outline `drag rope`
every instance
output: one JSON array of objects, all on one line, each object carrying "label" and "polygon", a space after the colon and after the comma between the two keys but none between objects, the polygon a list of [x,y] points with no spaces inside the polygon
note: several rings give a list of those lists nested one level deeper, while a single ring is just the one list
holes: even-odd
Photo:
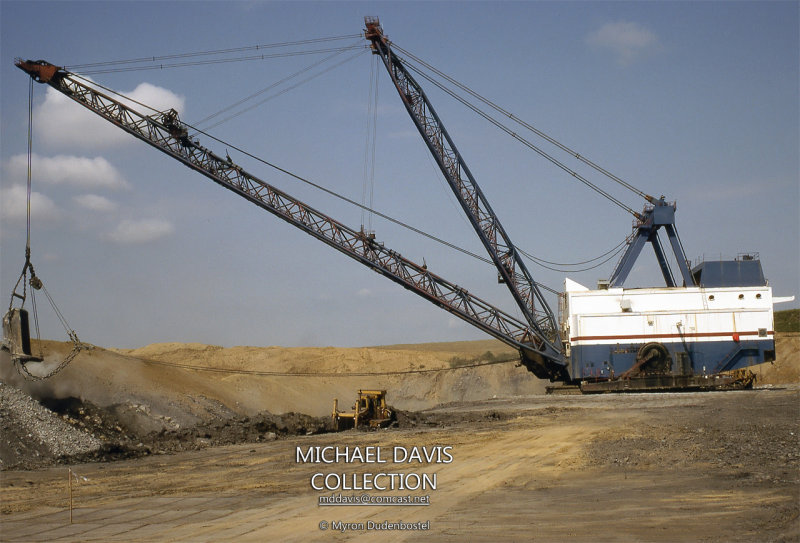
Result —
[{"label": "drag rope", "polygon": [[382,372],[289,372],[233,369],[183,364],[147,359],[142,359],[146,363],[189,370],[242,375],[288,377],[359,377],[400,375],[434,373],[452,371],[515,362],[519,362],[519,357],[474,363],[442,368],[411,370],[402,370]]}]

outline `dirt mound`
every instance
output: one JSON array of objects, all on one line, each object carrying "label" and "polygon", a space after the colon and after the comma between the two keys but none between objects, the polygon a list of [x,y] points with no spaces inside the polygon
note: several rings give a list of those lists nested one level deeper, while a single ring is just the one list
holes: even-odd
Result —
[{"label": "dirt mound", "polygon": [[179,452],[205,449],[211,447],[247,443],[262,443],[290,436],[313,435],[331,431],[330,419],[311,417],[307,415],[292,413],[277,415],[263,413],[252,417],[236,417],[212,423],[203,422],[190,428],[184,428],[177,430],[163,430],[138,436],[126,436],[121,439],[104,442],[100,449],[76,456],[72,460],[81,462],[118,460],[153,455],[171,454]]},{"label": "dirt mound", "polygon": [[262,413],[252,417],[234,416],[201,422],[190,427],[161,428],[157,431],[142,431],[140,424],[131,424],[124,403],[104,407],[73,397],[61,399],[44,399],[42,404],[34,400],[24,392],[11,386],[0,383],[0,428],[2,432],[0,443],[0,469],[32,469],[59,463],[115,460],[201,449],[213,446],[270,441],[281,437],[324,433],[331,430],[330,418],[318,418],[296,413],[278,415]]},{"label": "dirt mound", "polygon": [[49,464],[61,458],[66,458],[97,451],[101,446],[101,440],[86,432],[76,428],[60,418],[57,414],[38,403],[25,393],[13,387],[0,383],[0,449],[0,469],[9,469]]},{"label": "dirt mound", "polygon": [[[333,399],[337,397],[342,405],[350,405],[359,389],[387,389],[389,402],[398,409],[419,410],[454,401],[483,400],[491,397],[543,393],[544,383],[513,363],[452,370],[452,366],[478,360],[513,359],[514,351],[495,340],[426,346],[403,346],[352,348],[221,347],[197,344],[161,343],[133,350],[107,350],[98,348],[82,353],[63,371],[51,379],[38,383],[27,382],[14,371],[6,355],[0,354],[0,378],[19,387],[38,399],[76,397],[103,407],[119,404],[118,415],[141,432],[192,426],[203,421],[256,414],[265,411],[273,413],[303,412],[315,416],[327,416],[331,411]],[[69,345],[44,341],[45,359],[41,373],[56,364],[68,350]]]},{"label": "dirt mound", "polygon": [[757,385],[775,385],[795,383],[800,383],[800,333],[776,333],[776,362],[756,365],[752,369],[757,376]]},{"label": "dirt mound", "polygon": [[[160,343],[133,350],[106,350],[98,347],[82,353],[67,368],[50,379],[38,382],[25,381],[15,370],[6,353],[0,353],[0,380],[25,392],[4,385],[2,408],[3,439],[0,448],[2,467],[35,467],[61,461],[105,460],[175,452],[236,443],[255,443],[290,436],[327,432],[334,397],[342,408],[350,407],[358,389],[387,389],[387,399],[398,414],[397,428],[442,427],[462,421],[452,410],[444,415],[421,411],[439,405],[543,394],[545,383],[514,363],[468,367],[475,363],[513,359],[514,352],[498,342],[487,341],[357,348],[223,347],[199,344]],[[777,334],[777,362],[754,367],[761,384],[800,383],[800,334]],[[40,374],[57,365],[70,348],[68,344],[44,341],[45,363],[30,366],[32,372]],[[469,422],[510,419],[512,412],[489,408],[477,419],[470,414]]]}]

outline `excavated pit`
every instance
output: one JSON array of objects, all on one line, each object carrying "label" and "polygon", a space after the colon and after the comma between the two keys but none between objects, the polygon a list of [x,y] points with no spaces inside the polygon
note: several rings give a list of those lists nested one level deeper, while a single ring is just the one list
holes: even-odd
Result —
[{"label": "excavated pit", "polygon": [[[543,393],[544,383],[512,364],[397,376],[367,377],[330,377],[330,371],[345,373],[368,367],[389,372],[411,365],[422,370],[457,366],[477,360],[504,356],[501,346],[491,341],[359,349],[223,348],[203,345],[161,344],[130,351],[92,349],[55,377],[41,382],[24,381],[3,352],[0,368],[0,430],[0,469],[35,469],[61,463],[115,460],[181,452],[242,443],[260,443],[295,436],[315,435],[332,431],[329,411],[334,396],[340,397],[340,405],[348,407],[358,388],[385,388],[397,417],[393,429],[441,428],[506,421],[516,416],[514,409],[501,408],[503,398]],[[800,381],[797,360],[800,349],[800,334],[782,334],[778,341],[779,362],[755,368],[760,384]],[[300,373],[315,367],[324,377],[279,377],[203,372],[196,368],[219,366],[237,370],[285,368]],[[65,344],[45,341],[46,363],[56,361],[69,347]],[[501,399],[480,410],[457,408],[471,402],[496,398]],[[546,407],[545,414],[559,408]]]}]

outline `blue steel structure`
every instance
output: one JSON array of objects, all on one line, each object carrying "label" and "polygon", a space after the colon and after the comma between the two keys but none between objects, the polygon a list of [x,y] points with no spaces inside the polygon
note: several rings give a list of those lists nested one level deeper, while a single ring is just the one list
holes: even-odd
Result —
[{"label": "blue steel structure", "polygon": [[[609,281],[610,287],[621,287],[632,269],[645,244],[649,242],[653,248],[667,287],[684,286],[695,286],[695,281],[692,274],[675,225],[675,218],[676,204],[666,202],[663,196],[658,200],[654,200],[652,206],[647,206],[639,217],[635,226],[636,232],[614,270]],[[666,232],[675,257],[683,284],[677,285],[657,232],[663,227]]]}]

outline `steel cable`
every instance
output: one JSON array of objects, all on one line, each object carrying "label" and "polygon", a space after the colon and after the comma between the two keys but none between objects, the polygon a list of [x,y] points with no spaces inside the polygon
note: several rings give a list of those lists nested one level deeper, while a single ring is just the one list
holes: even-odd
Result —
[{"label": "steel cable", "polygon": [[394,48],[400,51],[417,62],[500,113],[506,116],[512,120],[565,152],[626,188],[649,201],[651,197],[639,189],[577,152],[525,121],[451,77],[399,46],[393,44]]},{"label": "steel cable", "polygon": [[290,42],[281,42],[270,44],[254,45],[223,49],[181,53],[157,56],[126,59],[79,64],[73,64],[64,67],[70,70],[103,66],[110,66],[124,64],[129,64],[160,61],[181,58],[190,58],[194,56],[208,56],[216,54],[227,54],[231,53],[273,48],[303,45],[361,37],[361,33],[348,35],[302,40]]},{"label": "steel cable", "polygon": [[[286,175],[356,207],[399,226],[454,250],[493,266],[493,262],[489,259],[422,230],[336,192],[253,154],[239,147],[214,136],[205,130],[188,123],[183,123],[197,134],[201,134],[243,154]],[[157,110],[147,105],[132,99],[115,90],[111,89],[77,74],[72,74],[84,81],[146,108],[157,113]],[[524,251],[519,252],[538,265],[554,271],[570,271],[551,268],[541,262],[535,257]],[[539,284],[539,286],[553,293],[559,294],[557,290]],[[618,247],[618,244],[614,249],[588,261],[591,262],[601,258]],[[574,272],[586,270],[571,270]],[[594,266],[586,269],[591,269],[598,266]],[[597,265],[605,263],[608,259]]]},{"label": "steel cable", "polygon": [[582,183],[607,199],[622,209],[638,218],[639,214],[621,201],[590,181],[567,165],[509,128],[490,115],[422,71],[418,68],[411,64],[407,63],[409,69],[413,71],[443,91],[492,124],[564,171]]},{"label": "steel cable", "polygon": [[[359,51],[354,54],[333,65],[294,84],[248,107],[212,124],[205,128],[207,130],[214,128],[253,109],[298,87],[356,58],[362,54],[362,51]],[[323,60],[327,60],[339,54],[344,51],[341,51]]]},{"label": "steel cable", "polygon": [[210,120],[245,103],[250,100],[265,93],[272,89],[297,77],[330,60],[343,53],[345,51],[337,51],[331,55],[311,64],[300,70],[234,103],[221,109],[220,110],[201,119],[192,124],[201,125],[205,122]]},{"label": "steel cable", "polygon": [[506,359],[460,365],[453,367],[443,368],[378,372],[289,372],[248,370],[181,364],[150,359],[142,359],[147,363],[182,369],[241,375],[284,377],[357,377],[380,376],[433,373],[466,369],[515,362],[519,362],[519,356]]},{"label": "steel cable", "polygon": [[228,63],[291,57],[351,50],[356,49],[366,49],[366,46],[350,46],[346,47],[319,49],[315,50],[268,54],[256,55],[223,59],[217,59],[160,64],[151,66],[137,66],[118,68],[112,68],[82,71],[83,75],[90,75],[139,71],[155,70],[159,70],[182,67],[198,66]]}]

